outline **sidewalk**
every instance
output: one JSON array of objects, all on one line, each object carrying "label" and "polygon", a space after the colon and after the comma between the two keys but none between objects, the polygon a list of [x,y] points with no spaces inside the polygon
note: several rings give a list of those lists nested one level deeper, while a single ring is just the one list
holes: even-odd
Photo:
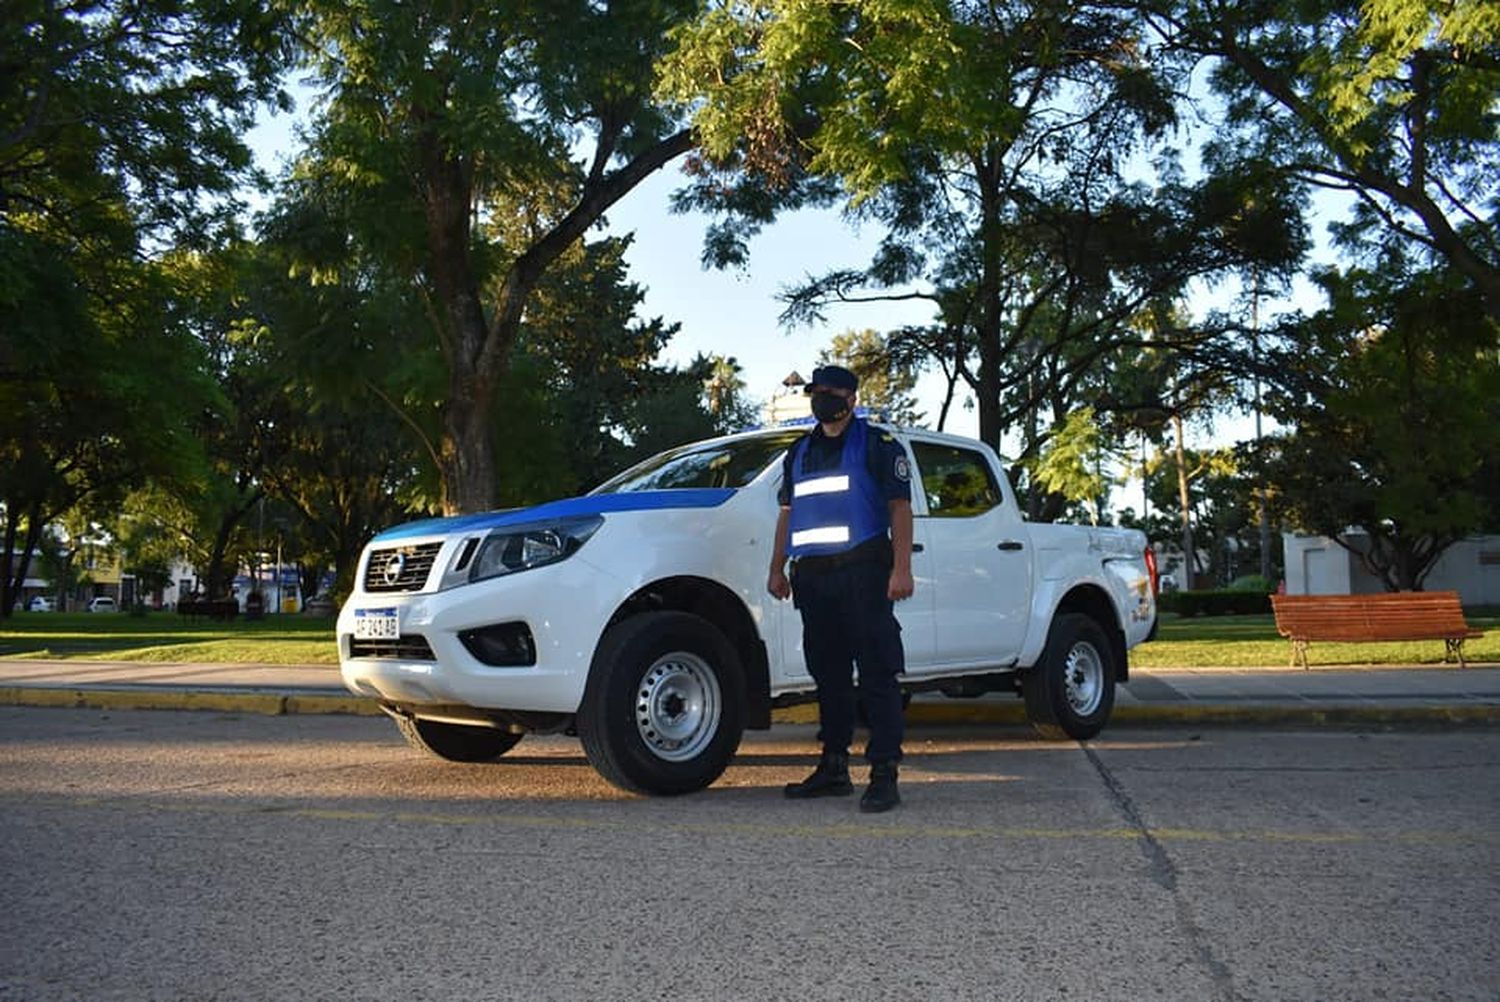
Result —
[{"label": "sidewalk", "polygon": [[[1250,668],[1135,669],[1128,684],[1117,688],[1113,724],[1500,724],[1500,665],[1452,667],[1410,666],[1362,666],[1318,667],[1308,670],[1279,667]],[[350,694],[342,687],[337,667],[63,661],[0,659],[0,705],[116,709],[191,709],[270,714],[305,713],[380,714],[372,700]],[[990,694],[974,699],[951,699],[935,694],[918,694],[907,714],[911,725],[1025,723],[1024,705],[1014,694]],[[815,707],[806,705],[776,711],[777,721],[815,721]]]}]

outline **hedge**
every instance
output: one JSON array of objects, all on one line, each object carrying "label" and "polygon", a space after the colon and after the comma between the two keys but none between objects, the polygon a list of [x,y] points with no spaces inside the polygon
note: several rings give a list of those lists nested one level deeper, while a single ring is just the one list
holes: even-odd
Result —
[{"label": "hedge", "polygon": [[1158,606],[1161,611],[1175,613],[1184,617],[1265,614],[1271,613],[1270,595],[1258,592],[1220,589],[1166,592],[1158,596]]}]

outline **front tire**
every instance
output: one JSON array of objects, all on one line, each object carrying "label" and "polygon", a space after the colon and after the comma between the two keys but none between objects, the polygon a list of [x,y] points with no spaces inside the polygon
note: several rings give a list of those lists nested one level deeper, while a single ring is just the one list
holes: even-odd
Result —
[{"label": "front tire", "polygon": [[600,640],[576,722],[585,755],[607,781],[629,792],[664,795],[686,794],[706,787],[722,774],[738,747],[744,728],[745,680],[737,653],[714,626],[700,617],[680,612],[653,612],[634,616],[610,628]]},{"label": "front tire", "polygon": [[522,735],[483,726],[470,726],[397,715],[394,719],[400,732],[412,747],[449,761],[470,763],[495,761],[521,741]]},{"label": "front tire", "polygon": [[1074,613],[1057,615],[1052,625],[1041,661],[1022,678],[1022,687],[1028,718],[1037,732],[1045,738],[1085,740],[1095,737],[1105,726],[1113,707],[1117,672],[1111,645],[1103,628],[1090,616]]}]

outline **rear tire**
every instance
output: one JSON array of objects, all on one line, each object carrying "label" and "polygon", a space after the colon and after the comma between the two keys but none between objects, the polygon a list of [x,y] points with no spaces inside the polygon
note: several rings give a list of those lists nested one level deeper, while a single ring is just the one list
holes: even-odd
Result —
[{"label": "rear tire", "polygon": [[1103,628],[1091,616],[1075,613],[1057,615],[1051,627],[1042,660],[1022,677],[1022,687],[1028,718],[1037,732],[1045,738],[1085,740],[1095,737],[1107,723],[1113,707],[1117,669],[1109,640]]},{"label": "rear tire", "polygon": [[610,628],[599,642],[576,723],[586,756],[604,778],[625,791],[674,796],[705,788],[721,775],[738,748],[744,728],[745,684],[743,669],[735,651],[711,622],[683,612],[653,612],[634,616]]},{"label": "rear tire", "polygon": [[470,763],[495,761],[521,741],[522,735],[484,726],[470,726],[403,716],[394,716],[398,729],[412,747],[449,761]]}]

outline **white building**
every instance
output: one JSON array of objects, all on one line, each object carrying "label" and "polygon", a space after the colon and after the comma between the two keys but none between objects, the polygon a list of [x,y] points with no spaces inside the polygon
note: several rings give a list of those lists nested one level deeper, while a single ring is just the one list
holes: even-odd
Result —
[{"label": "white building", "polygon": [[781,389],[774,393],[765,406],[763,413],[764,424],[774,426],[811,417],[811,408],[810,399],[804,391],[805,381],[798,372],[794,371],[783,380]]},{"label": "white building", "polygon": [[[1354,554],[1328,537],[1283,533],[1287,594],[1364,594],[1384,591],[1383,583],[1367,571]],[[1500,536],[1473,536],[1456,543],[1444,552],[1422,583],[1426,591],[1457,591],[1463,605],[1500,605]],[[1366,544],[1367,535],[1352,530],[1342,538],[1357,547]]]}]

